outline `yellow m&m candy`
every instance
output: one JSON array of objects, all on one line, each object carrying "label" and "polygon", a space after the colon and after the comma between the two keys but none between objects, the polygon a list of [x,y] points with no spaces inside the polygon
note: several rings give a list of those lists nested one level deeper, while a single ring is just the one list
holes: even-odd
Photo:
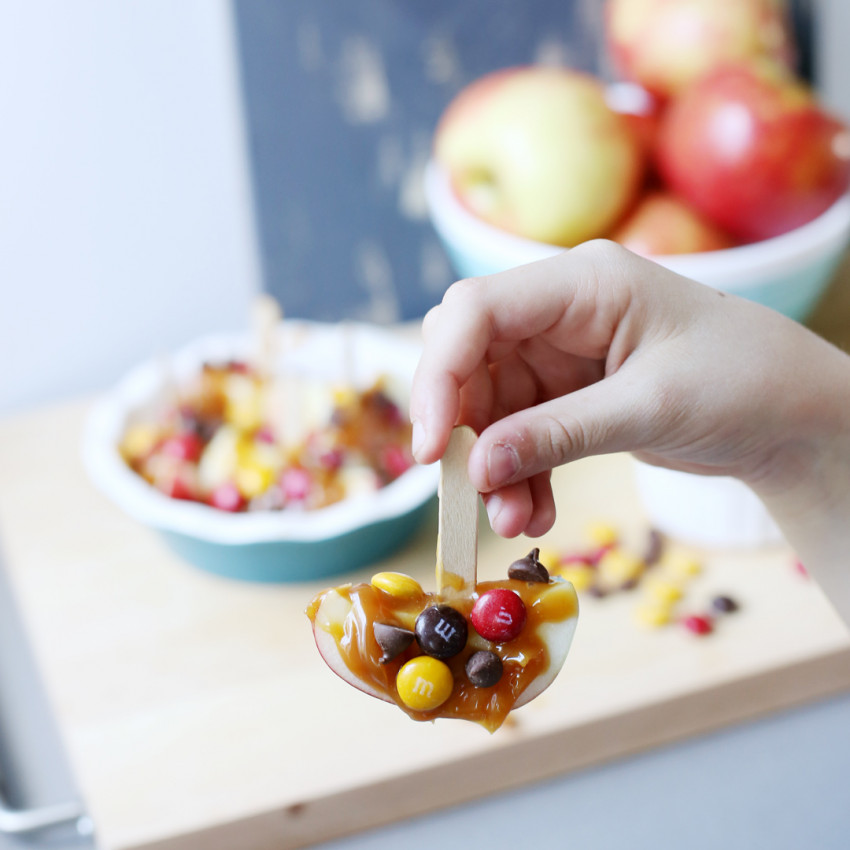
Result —
[{"label": "yellow m&m candy", "polygon": [[635,620],[642,625],[652,627],[660,627],[665,625],[670,622],[672,614],[672,604],[655,601],[655,602],[644,603],[634,610],[634,614]]},{"label": "yellow m&m candy", "polygon": [[556,573],[573,584],[574,588],[578,591],[583,591],[588,589],[593,585],[595,578],[595,571],[592,567],[585,565],[578,565],[573,564],[563,567]]},{"label": "yellow m&m candy", "polygon": [[589,541],[597,546],[608,547],[616,545],[619,539],[619,532],[613,525],[602,522],[593,522],[588,524],[585,530],[586,535]]},{"label": "yellow m&m candy", "polygon": [[371,584],[391,596],[399,598],[407,598],[418,597],[424,593],[420,584],[413,578],[403,573],[386,571],[372,575]]},{"label": "yellow m&m candy", "polygon": [[400,699],[411,709],[421,711],[429,711],[442,705],[452,693],[454,682],[450,669],[444,662],[430,656],[422,656],[411,659],[402,666],[396,678],[396,686]]},{"label": "yellow m&m candy", "polygon": [[672,603],[677,601],[682,598],[683,592],[680,586],[674,582],[658,578],[649,583],[647,588],[649,597],[660,603]]}]

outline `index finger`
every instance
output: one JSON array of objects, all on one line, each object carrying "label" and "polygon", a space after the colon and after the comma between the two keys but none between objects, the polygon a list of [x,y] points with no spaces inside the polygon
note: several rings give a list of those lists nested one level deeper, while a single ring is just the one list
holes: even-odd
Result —
[{"label": "index finger", "polygon": [[460,281],[448,289],[441,305],[429,313],[424,326],[425,347],[414,378],[409,409],[414,426],[414,453],[419,463],[432,463],[441,457],[459,413],[461,389],[486,359],[488,351],[495,343],[518,342],[536,336],[551,336],[577,356],[604,357],[627,300],[616,281],[625,279],[623,257],[634,257],[611,243],[587,244],[547,259],[489,276]]}]

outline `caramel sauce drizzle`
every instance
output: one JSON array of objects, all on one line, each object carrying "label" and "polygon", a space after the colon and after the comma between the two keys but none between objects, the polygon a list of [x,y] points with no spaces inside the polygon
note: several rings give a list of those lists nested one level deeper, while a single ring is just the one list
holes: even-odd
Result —
[{"label": "caramel sauce drizzle", "polygon": [[[370,685],[415,720],[424,721],[444,717],[460,718],[478,723],[492,732],[500,726],[526,687],[548,668],[549,660],[547,644],[538,631],[544,622],[559,622],[577,615],[576,596],[568,593],[549,594],[553,584],[532,583],[513,580],[478,582],[474,593],[443,601],[435,594],[425,592],[402,600],[365,583],[335,589],[353,604],[341,633],[332,633],[344,662],[356,678]],[[412,630],[417,616],[425,607],[447,600],[468,619],[477,597],[496,586],[517,592],[526,606],[527,618],[522,633],[510,642],[495,644],[480,637],[470,624],[467,645],[459,654],[446,660],[454,679],[454,687],[449,699],[432,711],[419,711],[409,708],[399,697],[394,683],[400,667],[408,660],[423,653],[416,642],[394,659],[384,664],[378,662],[383,653],[374,636],[373,623],[386,623]],[[474,651],[488,648],[497,653],[503,662],[503,675],[497,684],[489,688],[477,688],[468,681],[465,671],[466,661]],[[325,593],[316,597],[307,612],[313,621]]]}]

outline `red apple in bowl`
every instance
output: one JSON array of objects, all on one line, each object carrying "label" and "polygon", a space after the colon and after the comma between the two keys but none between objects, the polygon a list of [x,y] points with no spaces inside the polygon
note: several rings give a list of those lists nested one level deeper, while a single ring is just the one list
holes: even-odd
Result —
[{"label": "red apple in bowl", "polygon": [[610,238],[632,251],[646,257],[695,253],[732,248],[736,243],[732,236],[705,218],[684,201],[667,191],[655,190],[647,193],[611,234]]},{"label": "red apple in bowl", "polygon": [[606,39],[613,64],[624,77],[639,83],[656,94],[667,96],[682,90],[701,76],[722,64],[762,57],[786,66],[791,66],[795,52],[789,26],[786,0],[609,0],[605,10]]},{"label": "red apple in bowl", "polygon": [[669,187],[708,217],[743,241],[756,241],[785,233],[810,221],[828,209],[847,189],[850,182],[850,131],[838,120],[821,109],[809,88],[772,66],[750,65],[721,68],[697,82],[668,105],[659,130],[657,154],[659,170]]},{"label": "red apple in bowl", "polygon": [[660,120],[665,104],[662,100],[638,84],[631,82],[619,81],[606,86],[605,94],[608,105],[619,114],[630,129],[647,158],[649,164],[654,153]]},{"label": "red apple in bowl", "polygon": [[625,119],[608,106],[602,83],[590,76],[565,68],[530,66],[493,72],[469,84],[448,106],[437,127],[434,144],[434,159],[448,171],[454,192],[465,207],[486,222],[517,235],[545,243],[570,246],[605,233],[635,199],[643,172],[644,156],[641,146]]}]

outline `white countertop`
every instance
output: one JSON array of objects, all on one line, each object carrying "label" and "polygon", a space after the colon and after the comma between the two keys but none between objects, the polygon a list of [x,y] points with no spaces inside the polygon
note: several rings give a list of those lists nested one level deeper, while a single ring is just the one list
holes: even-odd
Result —
[{"label": "white countertop", "polygon": [[850,808],[846,791],[850,768],[850,694],[843,696],[544,783],[338,841],[317,845],[328,850],[389,850],[397,847],[459,849],[477,840],[495,850],[526,847],[607,850],[661,850],[678,847],[694,850],[747,850],[770,847],[774,850],[844,850],[850,840]]}]

